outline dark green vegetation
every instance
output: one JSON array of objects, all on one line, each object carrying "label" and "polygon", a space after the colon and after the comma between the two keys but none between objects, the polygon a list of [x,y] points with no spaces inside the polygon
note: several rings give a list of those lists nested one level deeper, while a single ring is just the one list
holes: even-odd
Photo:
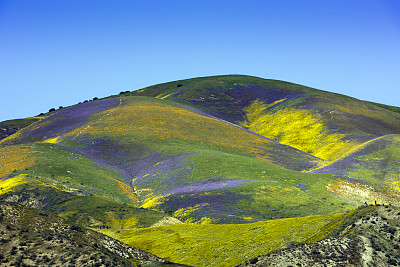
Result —
[{"label": "dark green vegetation", "polygon": [[117,266],[180,266],[182,265],[173,264],[151,254],[130,246],[106,236],[79,226],[75,224],[69,224],[59,217],[30,208],[13,203],[0,202],[0,260],[1,266]]},{"label": "dark green vegetation", "polygon": [[[226,261],[235,264],[255,256],[253,247],[244,240],[251,235],[245,225],[266,221],[283,222],[275,219],[286,219],[293,226],[284,231],[295,241],[308,242],[322,239],[333,230],[314,236],[311,229],[327,224],[338,228],[342,223],[339,215],[366,203],[399,203],[400,180],[399,161],[400,116],[397,108],[369,102],[286,82],[239,75],[229,75],[189,79],[156,85],[133,92],[126,92],[104,99],[89,101],[55,111],[38,121],[24,124],[24,128],[0,141],[0,199],[52,212],[77,225],[90,227],[174,260],[179,257],[194,265],[198,259],[188,252],[192,239],[201,246],[201,237],[220,231],[217,224],[230,224],[237,229],[242,229],[243,240],[218,239],[215,245],[228,252],[211,262],[218,265]],[[235,252],[236,241],[242,244],[245,257],[231,257]],[[313,223],[301,230],[305,216],[313,216]],[[261,236],[253,236],[263,242],[274,243],[274,237],[264,241]],[[134,233],[141,236],[139,244],[130,236]],[[166,246],[152,245],[169,238]],[[203,251],[208,255],[216,255],[214,251]],[[272,229],[270,224],[264,224],[263,229]],[[160,234],[154,237],[146,236],[152,232]],[[281,243],[270,250],[282,248]],[[178,256],[174,251],[187,254]],[[277,234],[275,238],[287,238]]]}]

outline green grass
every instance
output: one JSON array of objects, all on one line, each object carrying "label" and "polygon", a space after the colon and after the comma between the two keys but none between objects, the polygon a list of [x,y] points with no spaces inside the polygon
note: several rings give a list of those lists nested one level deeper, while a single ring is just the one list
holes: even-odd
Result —
[{"label": "green grass", "polygon": [[[172,93],[187,90],[220,87],[229,89],[238,86],[244,86],[258,84],[273,88],[278,88],[287,89],[295,91],[304,91],[313,92],[315,89],[293,83],[283,81],[267,79],[252,76],[240,75],[220,75],[218,76],[200,77],[170,82],[154,85],[123,95],[123,96],[136,95],[157,96],[161,94],[165,96]],[[177,87],[178,84],[182,84],[182,87]]]},{"label": "green grass", "polygon": [[174,262],[196,266],[234,266],[258,255],[284,248],[292,241],[304,243],[320,240],[329,235],[339,228],[349,214],[330,215],[292,218],[245,224],[225,225],[200,225],[194,224],[174,225],[140,229],[123,230],[119,233],[108,230],[100,231],[130,245],[137,247]]},{"label": "green grass", "polygon": [[400,115],[400,107],[392,106],[378,103],[366,101],[366,102],[384,109],[388,110],[392,112],[399,113]]},{"label": "green grass", "polygon": [[[230,154],[214,150],[208,150],[202,149],[184,159],[183,164],[169,170],[157,171],[148,171],[145,175],[145,182],[142,181],[139,188],[151,188],[139,194],[140,199],[144,202],[146,207],[152,207],[171,212],[170,207],[174,207],[168,196],[164,198],[159,197],[167,194],[169,190],[190,185],[192,183],[203,181],[211,177],[228,180],[249,180],[235,187],[222,190],[204,191],[208,194],[217,196],[223,194],[218,198],[228,198],[224,193],[229,192],[244,198],[238,202],[231,201],[229,208],[232,212],[228,215],[238,219],[259,220],[336,213],[343,212],[356,206],[348,205],[327,190],[327,185],[338,180],[332,175],[307,173],[289,170],[271,163],[250,157]],[[197,209],[199,212],[214,203],[203,202],[200,196],[187,196],[192,199],[194,205],[206,205]],[[183,221],[193,219],[200,222],[204,215],[199,215],[195,213],[189,213],[184,216],[177,217]],[[175,148],[183,148],[187,151],[196,152],[195,147],[185,146],[171,146]],[[298,184],[304,184],[304,188],[297,188]],[[182,171],[186,173],[183,177],[179,175]],[[166,148],[160,144],[160,149]]]},{"label": "green grass", "polygon": [[85,157],[70,151],[61,148],[53,144],[38,143],[30,146],[35,152],[35,164],[23,173],[25,173],[50,186],[52,186],[68,192],[72,192],[89,195],[97,195],[122,202],[130,203],[134,201],[134,195],[128,192],[129,187],[123,183],[124,178],[117,172],[100,166],[95,162]]},{"label": "green grass", "polygon": [[[20,147],[24,149],[24,153],[30,155],[23,158],[16,158],[18,165],[24,165],[25,160],[30,162],[26,167],[10,174],[9,176],[23,175],[47,186],[54,187],[67,192],[84,195],[97,195],[121,202],[128,203],[135,203],[137,199],[129,185],[124,184],[124,177],[117,172],[100,166],[95,162],[83,156],[59,147],[57,145],[45,143],[33,143],[29,144],[3,148],[5,159],[16,156],[12,154],[10,149]],[[4,172],[5,176],[9,172]],[[27,182],[32,181],[27,178]],[[12,163],[5,162],[10,165]],[[8,178],[6,176],[0,178]]]},{"label": "green grass", "polygon": [[[247,196],[251,196],[251,200],[243,200],[237,205],[240,211],[241,217],[251,217],[258,220],[277,218],[294,217],[321,214],[325,214],[343,212],[355,206],[345,204],[331,193],[326,190],[326,184],[333,183],[336,179],[332,175],[320,174],[315,174],[293,171],[273,164],[247,157],[221,154],[210,154],[200,153],[187,158],[187,161],[192,163],[195,167],[192,173],[188,178],[193,181],[197,180],[201,180],[211,176],[223,177],[227,179],[245,179],[252,180],[229,190],[229,191]],[[307,185],[304,188],[300,189],[295,186],[301,184]]]}]

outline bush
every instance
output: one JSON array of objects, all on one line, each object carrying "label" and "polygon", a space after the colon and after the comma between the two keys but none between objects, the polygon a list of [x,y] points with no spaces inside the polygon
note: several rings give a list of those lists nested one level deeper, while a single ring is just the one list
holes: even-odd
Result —
[{"label": "bush", "polygon": [[29,228],[27,227],[21,227],[19,228],[21,232],[29,232]]},{"label": "bush", "polygon": [[54,108],[52,108],[48,110],[50,111],[48,112],[53,112],[57,109]]},{"label": "bush", "polygon": [[50,260],[50,258],[46,255],[43,256],[43,261],[45,262],[49,262]]},{"label": "bush", "polygon": [[80,226],[76,225],[72,225],[71,228],[71,230],[73,230],[81,232],[83,231]]}]

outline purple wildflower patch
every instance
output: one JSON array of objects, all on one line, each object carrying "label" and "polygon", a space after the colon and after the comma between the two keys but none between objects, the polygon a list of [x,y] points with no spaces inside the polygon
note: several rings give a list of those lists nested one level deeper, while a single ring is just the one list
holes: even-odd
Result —
[{"label": "purple wildflower patch", "polygon": [[100,101],[93,101],[81,104],[60,110],[54,114],[22,130],[23,137],[15,141],[20,143],[25,142],[34,142],[49,138],[54,138],[71,131],[81,126],[88,121],[88,116],[97,113],[113,108],[119,105],[120,101],[117,97]]},{"label": "purple wildflower patch", "polygon": [[193,183],[187,186],[172,189],[163,193],[163,195],[174,194],[187,194],[203,192],[224,189],[231,188],[246,182],[253,181],[249,179],[237,180],[226,180],[222,178],[214,177],[210,177],[208,178],[198,182]]},{"label": "purple wildflower patch", "polygon": [[240,194],[226,190],[215,191],[215,193],[209,194],[196,193],[192,194],[176,194],[166,197],[165,202],[160,205],[161,209],[172,214],[175,211],[182,208],[194,207],[199,204],[203,206],[189,216],[191,217],[198,218],[205,217],[217,219],[219,223],[247,223],[249,222],[241,218],[245,212],[239,203],[242,201],[248,202],[252,202],[251,196]]},{"label": "purple wildflower patch", "polygon": [[237,87],[227,92],[227,94],[234,98],[240,104],[242,108],[246,107],[254,101],[254,96],[257,96],[258,99],[266,103],[272,103],[276,101],[281,99],[286,98],[290,100],[298,98],[305,96],[305,92],[297,92],[295,91],[263,86],[261,85],[251,85],[247,86],[243,86]]},{"label": "purple wildflower patch", "polygon": [[179,92],[172,95],[172,97],[178,97],[186,92],[187,91],[181,91],[183,92]]},{"label": "purple wildflower patch", "polygon": [[193,104],[212,115],[232,123],[242,123],[245,119],[245,113],[242,108],[244,108],[252,103],[257,98],[266,103],[271,103],[286,97],[289,100],[305,96],[305,92],[299,92],[283,89],[268,87],[255,84],[256,85],[239,86],[231,88],[226,88],[220,87],[196,89],[187,94],[182,93],[179,99],[183,99]]},{"label": "purple wildflower patch", "polygon": [[[153,153],[143,145],[132,142],[128,144],[120,144],[112,139],[92,138],[85,135],[79,137],[79,146],[71,147],[62,147],[82,155],[96,162],[99,166],[111,169],[119,172],[124,178],[124,183],[133,187],[146,188],[152,188],[154,193],[159,195],[168,190],[178,187],[182,187],[189,184],[188,177],[192,174],[193,164],[184,160],[186,158],[194,154],[192,153],[184,153],[173,155],[163,155],[159,153]],[[145,193],[140,197],[145,197]]]}]

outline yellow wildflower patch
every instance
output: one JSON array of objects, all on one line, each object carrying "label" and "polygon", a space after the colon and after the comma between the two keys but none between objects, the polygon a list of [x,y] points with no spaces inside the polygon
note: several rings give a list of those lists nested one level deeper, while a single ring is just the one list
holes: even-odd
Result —
[{"label": "yellow wildflower patch", "polygon": [[140,206],[143,208],[153,208],[161,204],[162,204],[164,198],[168,196],[169,195],[164,195],[166,196],[154,196],[146,199],[142,205]]},{"label": "yellow wildflower patch", "polygon": [[160,95],[155,98],[165,99],[174,94],[175,93],[171,93],[169,94],[168,94],[164,96]]},{"label": "yellow wildflower patch", "polygon": [[250,130],[277,141],[283,144],[291,146],[311,154],[322,159],[331,160],[345,153],[355,145],[347,141],[343,141],[344,134],[330,133],[325,127],[319,114],[314,114],[308,110],[292,108],[288,108],[278,111],[273,114],[263,114],[261,110],[265,108],[257,102],[254,105],[259,107],[251,115],[252,120],[249,120],[246,125]]},{"label": "yellow wildflower patch", "polygon": [[217,221],[218,220],[206,217],[202,217],[200,221],[200,224],[211,224]]},{"label": "yellow wildflower patch", "polygon": [[190,215],[203,207],[210,205],[207,203],[201,203],[194,206],[195,207],[190,207],[179,209],[178,210],[174,212],[173,216],[176,217],[186,217]]},{"label": "yellow wildflower patch", "polygon": [[281,99],[269,104],[266,104],[258,99],[257,99],[250,104],[250,105],[243,109],[246,113],[246,117],[247,121],[242,124],[243,127],[247,127],[251,125],[254,121],[258,119],[258,117],[262,115],[264,110],[271,107],[276,105],[286,100],[286,98],[282,99]]},{"label": "yellow wildflower patch", "polygon": [[25,182],[23,182],[25,176],[23,175],[21,175],[13,178],[10,178],[6,180],[0,180],[0,194],[3,194],[12,190],[12,188]]},{"label": "yellow wildflower patch", "polygon": [[138,199],[137,195],[133,192],[133,189],[129,186],[111,177],[107,177],[110,179],[118,183],[119,188],[121,189],[125,196],[126,195],[132,203],[137,203],[139,199]]},{"label": "yellow wildflower patch", "polygon": [[56,138],[50,138],[43,141],[45,143],[49,143],[53,144],[58,143],[59,139],[58,141],[59,137],[54,137]]},{"label": "yellow wildflower patch", "polygon": [[0,179],[1,179],[11,174],[16,171],[20,171],[33,165],[35,161],[33,157],[30,156],[32,152],[29,148],[21,146],[11,146],[0,148]]}]

